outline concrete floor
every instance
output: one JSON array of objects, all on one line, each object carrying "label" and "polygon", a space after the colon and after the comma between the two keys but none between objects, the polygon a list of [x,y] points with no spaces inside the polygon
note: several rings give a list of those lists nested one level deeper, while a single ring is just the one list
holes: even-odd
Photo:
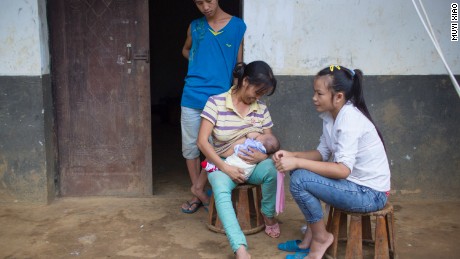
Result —
[{"label": "concrete floor", "polygon": [[[49,205],[42,205],[11,203],[0,203],[0,258],[234,258],[225,235],[209,231],[206,226],[207,213],[202,209],[191,215],[180,212],[180,205],[189,197],[189,179],[180,156],[180,147],[167,142],[172,138],[161,137],[155,138],[169,143],[154,143],[154,146],[169,146],[163,150],[154,149],[154,196],[144,198],[89,197],[81,198],[59,198]],[[400,258],[460,258],[460,201],[420,200],[392,196],[391,200],[395,207],[397,253]],[[300,228],[303,224],[303,218],[291,196],[287,192],[286,211],[277,217],[281,222],[282,235],[279,239],[271,239],[263,232],[247,236],[251,254],[255,258],[284,258],[287,253],[277,250],[277,244],[288,239],[301,238]]]}]

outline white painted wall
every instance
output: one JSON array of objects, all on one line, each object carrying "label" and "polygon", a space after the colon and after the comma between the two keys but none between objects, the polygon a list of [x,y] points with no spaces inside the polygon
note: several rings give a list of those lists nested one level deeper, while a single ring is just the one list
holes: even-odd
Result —
[{"label": "white painted wall", "polygon": [[1,23],[0,30],[0,75],[5,76],[23,75],[30,76],[49,74],[49,58],[48,35],[46,16],[46,0],[32,0],[28,1],[8,0],[0,0],[0,19]]},{"label": "white painted wall", "polygon": [[[448,74],[416,12],[411,0],[285,0],[244,0],[244,19],[248,27],[245,36],[244,61],[249,62],[255,60],[264,60],[272,66],[277,75],[312,75],[321,69],[331,64],[340,64],[354,68],[360,68],[367,75],[403,75]],[[422,0],[445,57],[454,74],[460,74],[460,42],[450,42],[450,4],[456,0]]]},{"label": "white painted wall", "polygon": [[[313,75],[321,68],[333,63],[337,63],[354,68],[361,68],[365,74],[390,75],[447,74],[444,66],[422,25],[410,0],[285,0],[244,0],[244,19],[248,26],[245,38],[245,62],[259,59],[267,61],[279,75]],[[48,32],[46,18],[46,0],[19,1],[15,0],[0,0],[0,75],[40,75],[49,73],[49,61]],[[423,0],[424,4],[448,63],[455,74],[460,74],[460,42],[450,42],[450,5],[453,0]]]}]

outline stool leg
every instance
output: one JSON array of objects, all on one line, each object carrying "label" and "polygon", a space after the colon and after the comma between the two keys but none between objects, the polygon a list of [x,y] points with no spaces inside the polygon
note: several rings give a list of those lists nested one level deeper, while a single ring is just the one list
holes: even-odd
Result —
[{"label": "stool leg", "polygon": [[362,219],[362,237],[364,242],[371,243],[373,242],[372,233],[370,216],[363,216]]},{"label": "stool leg", "polygon": [[223,224],[221,222],[219,217],[217,216],[216,218],[215,227],[220,230],[224,233],[225,233],[225,231],[223,227]]},{"label": "stool leg", "polygon": [[361,216],[357,216],[351,215],[348,236],[346,251],[346,254],[345,258],[348,259],[363,258],[362,249],[362,229]]},{"label": "stool leg", "polygon": [[251,229],[250,218],[249,202],[248,197],[248,193],[247,189],[240,189],[240,191],[238,199],[238,203],[236,206],[236,213],[238,221],[242,230],[246,230]]},{"label": "stool leg", "polygon": [[377,259],[384,259],[388,258],[389,259],[389,251],[388,236],[386,223],[385,216],[378,215],[376,218],[375,242],[375,254],[374,258]]},{"label": "stool leg", "polygon": [[[336,259],[337,255],[338,238],[340,227],[341,219],[341,215],[342,213],[338,210],[332,207],[330,209],[330,213],[329,217],[331,218],[331,214],[333,215],[331,224],[328,223],[329,226],[327,227],[329,232],[333,234],[334,239],[332,245],[328,248],[326,253]],[[346,213],[345,216],[346,218]],[[345,223],[346,225],[346,220]]]},{"label": "stool leg", "polygon": [[210,201],[208,209],[208,223],[209,225],[213,225],[213,217],[215,214],[217,219],[217,213],[214,213],[215,207],[214,195],[211,195]]},{"label": "stool leg", "polygon": [[264,223],[260,208],[261,208],[261,199],[262,195],[261,194],[261,189],[259,185],[257,188],[253,188],[252,191],[254,199],[255,208],[256,218],[256,226],[259,226]]},{"label": "stool leg", "polygon": [[340,216],[340,220],[338,236],[338,241],[342,241],[347,240],[347,214],[345,213],[341,213]]},{"label": "stool leg", "polygon": [[214,195],[212,195],[210,200],[208,212],[208,228],[213,231],[220,233],[225,233],[225,231],[223,228],[223,226],[219,218],[215,204],[215,202]]},{"label": "stool leg", "polygon": [[386,215],[386,220],[388,235],[388,240],[390,252],[390,258],[396,258],[395,236],[394,229],[394,218],[393,213],[390,213]]}]

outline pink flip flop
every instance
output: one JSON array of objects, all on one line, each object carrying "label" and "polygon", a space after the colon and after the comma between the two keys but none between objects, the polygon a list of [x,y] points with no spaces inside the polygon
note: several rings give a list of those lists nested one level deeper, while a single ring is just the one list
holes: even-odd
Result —
[{"label": "pink flip flop", "polygon": [[269,236],[273,238],[278,238],[280,235],[280,228],[278,223],[275,224],[270,226],[266,225],[265,228],[265,233]]}]

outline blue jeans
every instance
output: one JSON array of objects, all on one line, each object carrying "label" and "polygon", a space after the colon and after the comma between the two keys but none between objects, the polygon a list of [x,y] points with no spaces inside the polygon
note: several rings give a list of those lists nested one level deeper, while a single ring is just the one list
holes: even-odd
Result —
[{"label": "blue jeans", "polygon": [[290,185],[290,190],[292,195],[299,207],[308,223],[313,223],[317,222],[323,218],[323,213],[320,200],[336,208],[352,212],[360,212],[365,213],[379,210],[383,208],[387,200],[385,192],[376,191],[368,187],[362,186],[345,179],[333,179],[325,177],[304,169],[297,169],[291,172]]},{"label": "blue jeans", "polygon": [[[231,192],[237,185],[229,176],[221,171],[215,171],[208,174],[208,179],[212,187],[216,208],[219,218],[223,225],[224,229],[233,251],[234,252],[242,245],[247,246],[247,242],[245,237],[237,220],[231,199]],[[247,182],[252,184],[261,185],[262,193],[261,212],[268,217],[273,217],[275,213],[277,180],[277,172],[272,160],[271,159],[267,159],[258,163]]]}]

